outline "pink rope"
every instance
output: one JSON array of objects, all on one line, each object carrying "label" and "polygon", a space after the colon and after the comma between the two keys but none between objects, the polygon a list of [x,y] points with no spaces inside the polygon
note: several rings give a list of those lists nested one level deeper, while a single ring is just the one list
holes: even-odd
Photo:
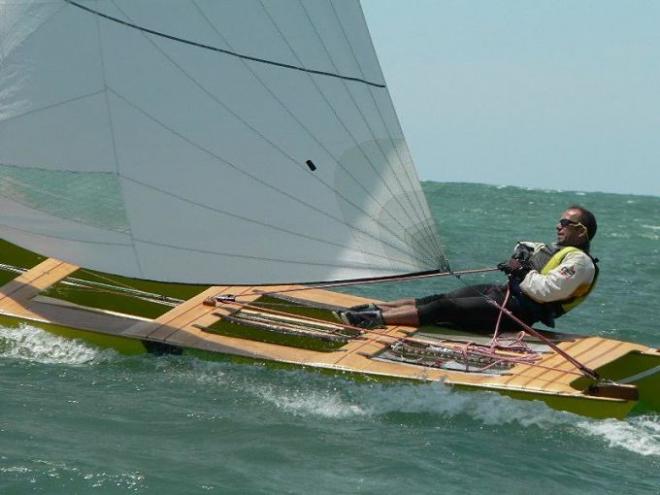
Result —
[{"label": "pink rope", "polygon": [[507,290],[504,301],[501,308],[500,308],[493,335],[490,344],[491,349],[497,345],[497,339],[499,332],[502,318],[503,314],[503,309],[508,303],[510,297],[511,291],[509,286],[507,284]]},{"label": "pink rope", "polygon": [[500,305],[495,301],[491,299],[487,299],[491,304],[497,307],[510,318],[521,326],[526,333],[533,335],[550,347],[574,366],[582,372],[582,374],[597,381],[601,379],[598,373],[588,367],[580,362],[558,346],[549,339],[514,315],[511,311]]}]

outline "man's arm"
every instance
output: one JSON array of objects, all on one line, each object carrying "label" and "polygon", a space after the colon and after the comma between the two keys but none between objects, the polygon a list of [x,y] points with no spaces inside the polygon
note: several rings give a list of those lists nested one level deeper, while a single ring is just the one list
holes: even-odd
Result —
[{"label": "man's arm", "polygon": [[595,266],[589,257],[581,252],[573,252],[567,254],[560,265],[545,275],[533,270],[528,273],[520,284],[520,287],[525,294],[537,302],[544,303],[563,300],[570,297],[578,287],[592,282],[595,274]]}]

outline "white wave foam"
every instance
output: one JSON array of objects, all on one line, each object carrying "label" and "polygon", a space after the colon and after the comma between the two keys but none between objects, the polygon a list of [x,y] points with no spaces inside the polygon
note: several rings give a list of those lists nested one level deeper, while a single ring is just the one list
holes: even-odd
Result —
[{"label": "white wave foam", "polygon": [[258,386],[250,385],[245,388],[252,394],[286,412],[299,416],[313,415],[329,418],[374,417],[398,413],[438,415],[444,417],[454,417],[465,415],[489,425],[518,423],[523,426],[553,427],[559,424],[574,424],[576,416],[569,413],[554,411],[541,402],[518,401],[493,393],[456,391],[440,383],[426,384],[363,384],[344,382],[344,386],[330,390],[321,390],[313,383],[308,382],[303,385],[297,384],[293,386],[277,385]]},{"label": "white wave foam", "polygon": [[465,415],[488,425],[495,425],[516,423],[524,426],[553,427],[559,424],[573,423],[575,416],[570,413],[555,411],[539,401],[521,401],[512,399],[493,392],[471,392],[459,391],[440,383],[420,385],[382,386],[375,387],[365,397],[368,403],[364,408],[371,414],[378,415],[400,412],[405,413],[419,413],[439,415],[445,417],[454,417]]},{"label": "white wave foam", "polygon": [[630,418],[626,420],[588,420],[567,412],[553,410],[541,402],[515,400],[492,392],[468,392],[458,391],[439,383],[427,384],[356,384],[346,383],[343,387],[322,391],[312,383],[292,387],[270,385],[266,386],[250,387],[250,392],[286,412],[299,416],[311,415],[339,419],[354,417],[374,417],[399,413],[436,415],[444,419],[465,416],[488,425],[518,424],[523,427],[536,427],[544,429],[567,429],[603,439],[611,447],[619,447],[644,456],[660,456],[660,416],[643,416]]},{"label": "white wave foam", "polygon": [[82,479],[88,482],[92,488],[101,488],[105,486],[110,486],[131,491],[137,491],[144,483],[145,477],[142,473],[138,472],[123,473],[117,474],[102,471],[100,472],[90,472],[82,474]]},{"label": "white wave foam", "polygon": [[134,471],[114,473],[109,473],[100,469],[96,471],[91,468],[84,468],[68,465],[64,462],[39,459],[33,459],[29,467],[25,466],[13,466],[6,468],[0,468],[0,472],[29,474],[31,478],[30,483],[39,483],[40,480],[65,478],[71,481],[78,479],[93,489],[107,487],[117,490],[121,493],[140,492],[144,486],[145,480],[145,475],[138,471]]},{"label": "white wave foam", "polygon": [[631,418],[625,421],[616,420],[588,421],[581,422],[577,425],[590,436],[600,437],[607,442],[610,447],[619,447],[644,456],[653,456],[660,457],[660,416],[649,415]]},{"label": "white wave foam", "polygon": [[271,386],[267,387],[257,387],[253,391],[257,396],[266,401],[285,411],[299,416],[314,415],[329,418],[345,418],[355,416],[361,416],[367,414],[359,405],[353,404],[341,398],[339,394],[335,392],[326,392],[302,390],[281,389]]},{"label": "white wave foam", "polygon": [[0,327],[0,356],[46,364],[60,364],[81,365],[97,360],[108,353],[113,353],[113,351],[103,351],[89,346],[77,340],[63,338],[26,324],[22,324],[19,328],[10,328]]},{"label": "white wave foam", "polygon": [[[159,372],[159,379],[172,383],[201,385],[207,389],[210,387],[224,387],[232,381],[227,379],[228,374],[226,370],[227,366],[233,366],[226,363],[221,363],[191,358],[184,356],[161,356],[159,359],[147,361]],[[239,368],[238,373],[244,371]]]}]

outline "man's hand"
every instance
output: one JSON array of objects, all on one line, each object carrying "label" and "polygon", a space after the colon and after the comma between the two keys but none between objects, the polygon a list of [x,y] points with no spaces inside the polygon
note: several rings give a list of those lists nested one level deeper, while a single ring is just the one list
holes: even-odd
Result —
[{"label": "man's hand", "polygon": [[497,264],[497,268],[505,273],[510,276],[518,278],[522,280],[526,275],[529,269],[526,264],[515,258],[512,258],[504,262]]}]

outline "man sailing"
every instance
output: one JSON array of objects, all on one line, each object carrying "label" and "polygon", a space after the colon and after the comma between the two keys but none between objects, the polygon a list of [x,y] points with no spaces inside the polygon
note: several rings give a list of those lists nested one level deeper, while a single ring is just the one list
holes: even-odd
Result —
[{"label": "man sailing", "polygon": [[[597,223],[594,215],[583,206],[573,205],[563,212],[556,226],[556,243],[551,245],[519,241],[510,260],[497,266],[509,276],[509,283],[504,285],[489,284],[473,285],[444,294],[433,295],[417,299],[405,299],[373,305],[358,306],[338,313],[342,321],[349,325],[367,328],[390,325],[420,326],[438,324],[480,332],[488,332],[494,329],[501,311],[493,302],[505,307],[526,324],[531,325],[539,321],[554,328],[554,320],[582,302],[594,287],[598,274],[597,260],[589,255],[590,243],[597,231]],[[501,319],[501,330],[519,330],[519,325],[507,316]]]}]

